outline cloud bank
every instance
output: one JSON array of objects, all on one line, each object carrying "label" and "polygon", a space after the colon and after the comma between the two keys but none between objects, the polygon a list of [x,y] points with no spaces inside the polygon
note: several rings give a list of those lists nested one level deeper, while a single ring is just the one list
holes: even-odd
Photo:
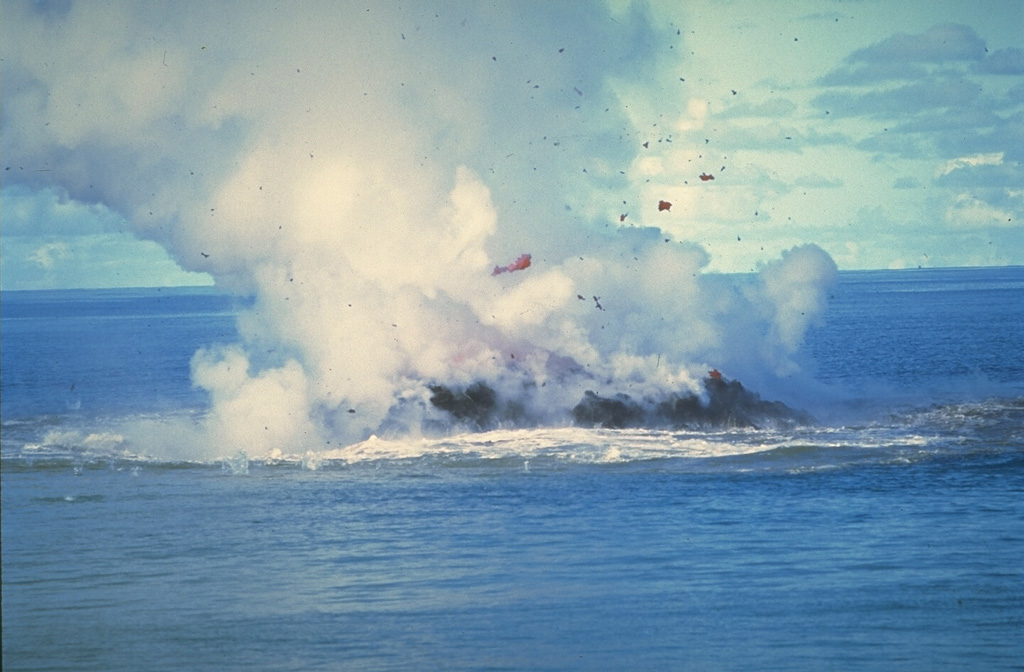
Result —
[{"label": "cloud bank", "polygon": [[[767,386],[797,372],[796,355],[805,331],[820,318],[836,264],[815,245],[799,245],[745,281],[705,273],[710,256],[700,246],[664,232],[656,200],[634,192],[625,175],[642,141],[618,92],[623,81],[657,76],[659,55],[675,32],[655,27],[640,5],[606,7],[596,3],[358,5],[353,3],[110,3],[4,4],[4,60],[3,153],[28,169],[16,178],[33,189],[52,189],[121,214],[137,234],[165,246],[185,269],[210,273],[221,286],[256,298],[239,320],[239,342],[205,348],[192,358],[194,384],[208,391],[212,410],[190,439],[206,454],[297,452],[358,441],[378,432],[417,432],[431,413],[430,384],[465,385],[481,379],[521,405],[532,421],[563,422],[585,389],[650,394],[699,389],[698,381],[710,367]],[[492,268],[530,253],[531,267],[494,277]]]}]

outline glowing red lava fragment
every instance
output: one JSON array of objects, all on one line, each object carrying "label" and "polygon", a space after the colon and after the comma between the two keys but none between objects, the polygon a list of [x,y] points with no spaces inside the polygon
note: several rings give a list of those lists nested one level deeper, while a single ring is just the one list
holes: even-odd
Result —
[{"label": "glowing red lava fragment", "polygon": [[527,269],[531,264],[531,254],[522,254],[517,260],[506,266],[496,266],[492,272],[492,276],[496,276],[503,273],[517,271]]},{"label": "glowing red lava fragment", "polygon": [[702,181],[710,181],[715,179],[713,175],[711,174],[702,173],[699,177]]},{"label": "glowing red lava fragment", "polygon": [[669,201],[660,200],[658,206],[659,211],[665,211],[670,210],[672,205]]},{"label": "glowing red lava fragment", "polygon": [[714,370],[709,371],[709,377],[712,379],[717,380],[721,380],[722,378],[722,374],[716,369],[712,369]]}]

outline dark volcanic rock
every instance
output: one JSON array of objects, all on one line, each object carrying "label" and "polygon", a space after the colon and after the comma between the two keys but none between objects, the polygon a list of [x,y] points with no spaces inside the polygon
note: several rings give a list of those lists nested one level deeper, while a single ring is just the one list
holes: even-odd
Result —
[{"label": "dark volcanic rock", "polygon": [[706,404],[696,394],[671,395],[666,399],[637,401],[622,393],[607,398],[588,391],[572,412],[575,423],[584,426],[599,426],[607,428],[643,427],[655,428],[714,427],[758,427],[775,424],[806,424],[812,421],[808,415],[791,408],[780,402],[762,400],[759,395],[744,388],[740,382],[708,377],[703,381],[707,394]]},{"label": "dark volcanic rock", "polygon": [[491,428],[496,424],[495,414],[498,408],[498,399],[495,390],[481,382],[477,382],[461,391],[452,389],[442,385],[433,385],[428,388],[433,392],[430,401],[433,406],[449,413],[458,421],[479,430]]},{"label": "dark volcanic rock", "polygon": [[[672,394],[660,399],[646,398],[637,400],[622,392],[606,398],[588,390],[570,413],[577,426],[612,428],[656,428],[761,427],[775,425],[809,424],[813,420],[807,415],[778,401],[766,401],[737,381],[708,377],[702,381],[707,393],[704,399],[692,393]],[[431,385],[431,405],[445,414],[442,418],[433,420],[434,430],[445,431],[458,426],[477,431],[489,430],[502,426],[533,426],[543,421],[528,416],[521,402],[505,399],[486,383],[476,382],[462,389],[439,384]]]},{"label": "dark volcanic rock", "polygon": [[599,426],[607,428],[618,428],[643,426],[646,414],[645,409],[628,395],[620,393],[611,398],[601,397],[592,391],[587,390],[582,401],[572,409],[572,414],[575,424],[585,426]]}]

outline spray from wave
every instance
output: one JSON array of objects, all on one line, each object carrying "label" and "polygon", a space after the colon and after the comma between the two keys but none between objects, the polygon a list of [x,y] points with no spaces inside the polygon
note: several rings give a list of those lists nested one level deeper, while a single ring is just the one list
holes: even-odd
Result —
[{"label": "spray from wave", "polygon": [[[429,3],[382,8],[330,3],[278,7],[272,4],[72,3],[58,8],[4,7],[19,33],[5,31],[4,153],[50,167],[23,178],[32,186],[56,188],[83,202],[102,202],[124,215],[140,236],[159,241],[186,269],[210,272],[221,286],[255,298],[239,320],[239,342],[202,349],[192,359],[193,382],[209,394],[211,409],[202,421],[168,431],[137,428],[138,440],[155,452],[262,455],[348,445],[378,435],[577,423],[611,426],[600,409],[627,409],[630,425],[644,424],[674,403],[713,409],[717,396],[705,377],[713,369],[762,391],[797,373],[796,355],[806,330],[820,318],[837,267],[816,245],[799,245],[743,280],[707,273],[709,255],[698,245],[665,232],[673,211],[661,207],[636,168],[643,138],[623,96],[627,82],[658,77],[658,56],[677,32],[655,27],[639,5],[611,8],[595,3],[545,3],[538,6]],[[682,101],[653,99],[674,115]],[[750,391],[744,403],[763,403]]]}]

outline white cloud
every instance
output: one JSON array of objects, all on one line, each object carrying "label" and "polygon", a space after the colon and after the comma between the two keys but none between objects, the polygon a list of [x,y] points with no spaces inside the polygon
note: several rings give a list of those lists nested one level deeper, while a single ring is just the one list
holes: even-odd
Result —
[{"label": "white cloud", "polygon": [[1012,211],[998,208],[967,193],[962,193],[957,195],[946,211],[945,216],[947,224],[954,228],[1020,228],[1024,226],[1019,219],[1015,223]]},{"label": "white cloud", "polygon": [[984,166],[988,165],[993,166],[997,166],[1003,164],[1004,152],[991,152],[993,153],[978,154],[967,156],[958,157],[947,161],[936,169],[935,173],[935,177],[939,177],[960,169],[971,167]]},{"label": "white cloud", "polygon": [[71,287],[119,287],[212,284],[212,278],[204,274],[186,272],[177,265],[164,248],[154,242],[137,238],[123,218],[101,203],[82,203],[60,195],[53,189],[31,190],[20,184],[3,187],[3,244],[0,250],[3,268],[3,288],[8,290]]},{"label": "white cloud", "polygon": [[48,271],[53,269],[56,263],[72,258],[72,253],[68,244],[62,241],[57,241],[44,244],[38,248],[30,255],[28,259],[39,267]]}]

